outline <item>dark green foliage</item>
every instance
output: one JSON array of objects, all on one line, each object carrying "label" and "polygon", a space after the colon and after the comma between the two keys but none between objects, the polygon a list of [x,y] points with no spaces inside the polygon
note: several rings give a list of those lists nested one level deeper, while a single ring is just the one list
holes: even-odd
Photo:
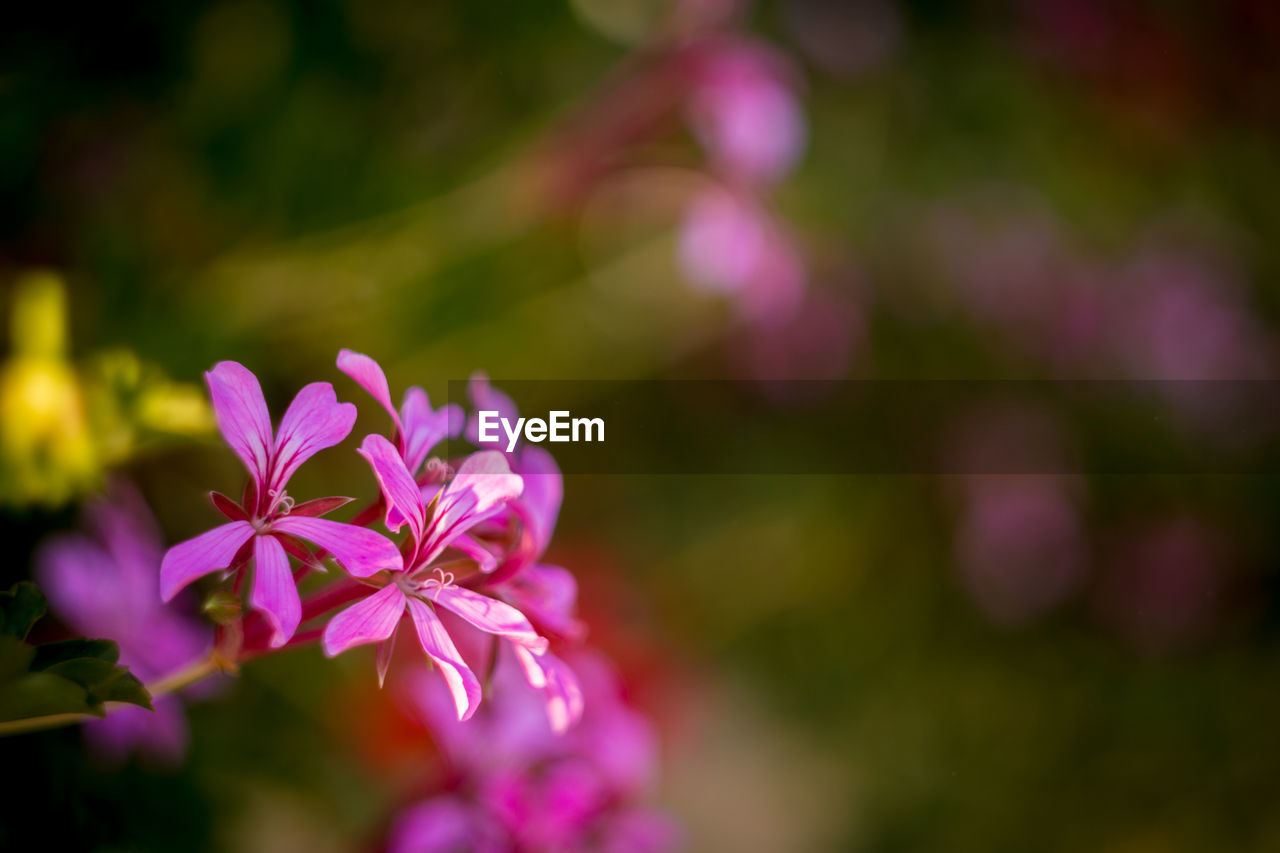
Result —
[{"label": "dark green foliage", "polygon": [[22,581],[0,597],[0,722],[53,714],[82,713],[105,716],[104,703],[111,701],[127,702],[152,710],[150,697],[144,685],[125,667],[118,664],[119,650],[115,642],[103,639],[77,638],[38,645],[28,644],[25,640],[32,626],[46,611],[45,598],[34,584]]}]

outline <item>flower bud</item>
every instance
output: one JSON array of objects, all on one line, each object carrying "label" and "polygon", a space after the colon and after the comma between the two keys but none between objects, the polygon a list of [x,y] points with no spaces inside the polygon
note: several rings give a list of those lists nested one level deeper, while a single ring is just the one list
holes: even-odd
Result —
[{"label": "flower bud", "polygon": [[201,607],[211,620],[220,625],[230,625],[240,621],[242,614],[242,608],[238,597],[226,590],[218,590],[209,595]]}]

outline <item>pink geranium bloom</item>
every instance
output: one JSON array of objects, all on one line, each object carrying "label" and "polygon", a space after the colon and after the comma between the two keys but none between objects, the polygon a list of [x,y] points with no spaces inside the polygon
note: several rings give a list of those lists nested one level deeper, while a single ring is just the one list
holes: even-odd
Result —
[{"label": "pink geranium bloom", "polygon": [[[139,494],[119,483],[113,483],[108,495],[93,500],[85,507],[85,532],[58,536],[45,543],[36,555],[36,576],[57,615],[70,627],[89,636],[108,637],[118,642],[121,663],[146,683],[164,678],[206,654],[213,641],[207,626],[164,606],[155,590],[163,549],[158,527]],[[187,729],[180,700],[172,695],[154,699],[155,713],[129,704],[114,710],[107,718],[88,722],[85,736],[102,752],[118,757],[135,748],[159,759],[177,760],[186,747]]]},{"label": "pink geranium bloom", "polygon": [[405,549],[404,570],[393,575],[389,583],[360,602],[336,615],[324,630],[323,645],[327,655],[334,656],[354,646],[374,642],[384,643],[379,659],[379,675],[384,678],[397,628],[407,611],[424,652],[440,670],[448,686],[460,720],[472,716],[480,700],[480,686],[436,612],[435,607],[443,607],[480,630],[510,642],[522,658],[529,680],[544,688],[561,677],[555,667],[540,660],[546,654],[547,640],[537,634],[525,616],[513,606],[454,583],[453,575],[434,563],[450,546],[471,556],[475,551],[465,535],[470,528],[502,511],[507,503],[521,493],[522,479],[511,472],[505,457],[496,451],[477,452],[462,462],[455,476],[428,501],[412,476],[397,448],[381,435],[369,435],[358,451],[368,460],[380,484],[386,505],[386,525],[395,532],[407,524],[411,534]]},{"label": "pink geranium bloom", "polygon": [[679,255],[682,268],[692,284],[705,291],[732,297],[743,315],[749,320],[779,322],[795,314],[800,305],[807,286],[805,266],[799,252],[790,237],[759,201],[748,195],[715,186],[698,194],[690,203],[681,226],[679,238]]},{"label": "pink geranium bloom", "polygon": [[404,810],[392,824],[389,849],[396,852],[445,850],[444,837],[458,849],[482,849],[485,844],[501,843],[507,850],[620,851],[639,853],[675,850],[680,834],[668,818],[642,805],[656,782],[657,739],[648,720],[623,702],[617,674],[599,655],[575,652],[572,666],[583,673],[580,691],[590,699],[589,709],[573,732],[561,733],[542,711],[538,697],[523,684],[511,655],[500,656],[492,681],[494,698],[475,719],[459,723],[451,712],[451,704],[434,679],[412,678],[406,681],[403,694],[411,710],[431,729],[448,765],[449,791]]},{"label": "pink geranium bloom", "polygon": [[343,348],[338,355],[337,366],[379,402],[392,418],[395,444],[410,473],[416,476],[432,448],[445,438],[456,438],[461,432],[466,418],[462,409],[458,404],[448,404],[437,410],[432,409],[428,395],[421,387],[411,387],[406,391],[399,411],[392,405],[388,382],[383,371],[376,361],[366,355]]},{"label": "pink geranium bloom", "polygon": [[[539,563],[552,538],[563,497],[563,477],[552,455],[541,447],[520,442],[508,457],[524,484],[522,494],[508,504],[505,510],[489,523],[501,527],[512,517],[520,522],[520,537],[504,556],[494,578],[501,596],[526,614],[539,626],[567,639],[580,640],[585,633],[585,626],[576,617],[577,584],[573,574],[563,567]],[[476,411],[494,410],[513,422],[519,416],[516,406],[509,396],[492,387],[484,374],[478,373],[471,378],[467,391]],[[473,417],[468,425],[468,436],[474,444],[478,435],[477,419]]]},{"label": "pink geranium bloom", "polygon": [[285,490],[289,479],[301,464],[317,452],[340,443],[349,433],[357,416],[353,404],[337,402],[333,386],[323,382],[309,384],[295,396],[275,433],[261,388],[254,374],[236,362],[221,362],[205,375],[221,433],[248,469],[251,478],[242,506],[215,492],[214,503],[231,521],[172,548],[164,556],[160,576],[162,598],[168,601],[190,582],[224,568],[255,564],[250,605],[265,616],[272,628],[271,646],[280,647],[294,635],[301,617],[301,604],[289,562],[289,552],[310,563],[315,559],[300,542],[310,542],[327,552],[354,577],[368,577],[384,569],[400,569],[402,559],[393,544],[375,531],[317,517],[345,503],[345,499],[324,498],[297,505]]},{"label": "pink geranium bloom", "polygon": [[713,46],[702,58],[691,94],[690,117],[693,129],[715,164],[732,179],[754,185],[772,183],[789,171],[800,156],[806,133],[803,115],[788,80],[789,72],[780,57],[760,45],[739,41],[728,41]]}]

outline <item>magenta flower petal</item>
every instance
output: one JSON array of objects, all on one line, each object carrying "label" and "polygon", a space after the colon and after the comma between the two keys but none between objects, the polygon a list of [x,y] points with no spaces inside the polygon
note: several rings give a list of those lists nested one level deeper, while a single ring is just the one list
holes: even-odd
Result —
[{"label": "magenta flower petal", "polygon": [[494,554],[478,541],[467,535],[461,535],[454,540],[451,545],[476,562],[481,571],[487,573],[491,572],[497,567],[497,559]]},{"label": "magenta flower petal", "polygon": [[523,482],[523,490],[518,503],[518,510],[535,543],[534,559],[542,555],[549,543],[556,523],[563,497],[563,477],[551,454],[541,447],[527,446],[521,454],[517,468]]},{"label": "magenta flower petal", "polygon": [[441,622],[429,605],[411,596],[408,600],[409,610],[423,650],[439,668],[453,698],[459,721],[469,719],[478,707],[481,697],[481,687],[474,674],[462,659],[452,640]]},{"label": "magenta flower petal", "polygon": [[542,691],[545,697],[547,716],[553,730],[561,735],[580,720],[584,709],[584,700],[581,685],[576,675],[570,667],[554,655],[547,653],[539,655],[527,648],[518,645],[514,648],[526,678],[530,685]]},{"label": "magenta flower petal", "polygon": [[186,750],[188,738],[188,728],[181,704],[175,697],[164,696],[155,698],[153,712],[141,707],[129,705],[113,708],[105,719],[91,719],[84,727],[85,738],[99,753],[116,762],[123,761],[131,750],[136,750],[165,765],[174,766],[179,764]]},{"label": "magenta flower petal", "polygon": [[266,483],[273,442],[270,417],[259,382],[252,372],[237,362],[223,361],[205,374],[219,428],[224,438],[259,484]]},{"label": "magenta flower petal", "polygon": [[600,840],[599,853],[674,853],[684,847],[684,839],[680,827],[667,816],[655,811],[634,808],[612,816]]},{"label": "magenta flower petal", "polygon": [[384,536],[372,530],[354,525],[320,518],[287,515],[274,522],[272,529],[292,534],[315,544],[326,550],[354,577],[368,577],[382,570],[400,571],[403,567],[402,559],[394,544]]},{"label": "magenta flower petal", "polygon": [[280,490],[299,466],[317,452],[340,443],[350,433],[357,415],[355,405],[348,403],[339,403],[332,385],[326,382],[315,382],[301,389],[288,408],[281,422],[274,449],[270,488]]},{"label": "magenta flower petal", "polygon": [[463,850],[473,853],[498,853],[508,848],[501,841],[499,829],[482,811],[453,797],[437,797],[402,812],[391,829],[387,847],[388,853],[452,853]]},{"label": "magenta flower petal", "polygon": [[432,600],[448,609],[479,629],[540,653],[546,649],[548,641],[538,635],[524,615],[510,605],[462,587],[432,585],[427,593]]},{"label": "magenta flower petal", "polygon": [[379,484],[387,505],[386,522],[388,528],[396,532],[407,520],[416,543],[421,543],[424,531],[426,507],[421,491],[397,450],[385,437],[370,433],[357,451],[368,461]]},{"label": "magenta flower petal", "polygon": [[326,626],[322,640],[323,648],[327,656],[333,657],[357,645],[387,640],[391,636],[404,613],[406,602],[404,594],[394,582],[335,615]]},{"label": "magenta flower petal", "polygon": [[477,371],[470,379],[468,385],[468,396],[475,411],[470,418],[466,426],[466,438],[472,445],[478,445],[479,428],[478,411],[497,411],[500,418],[504,418],[514,423],[518,417],[518,410],[513,400],[507,395],[491,386],[487,376],[482,372]]},{"label": "magenta flower petal", "polygon": [[[115,637],[120,619],[119,595],[120,571],[105,551],[95,543],[80,535],[68,535],[55,538],[42,546],[36,557],[35,576],[58,616],[64,621],[87,633],[100,633]],[[150,587],[151,596],[155,597],[155,586]]]},{"label": "magenta flower petal", "polygon": [[182,589],[195,580],[209,573],[228,567],[238,551],[255,532],[249,522],[237,521],[222,525],[170,548],[163,558],[160,573],[160,586],[161,596],[164,601],[169,601]]},{"label": "magenta flower petal", "polygon": [[273,535],[258,535],[254,544],[255,572],[250,601],[252,607],[262,613],[272,625],[273,635],[270,643],[272,647],[280,647],[293,636],[300,621],[301,613],[301,604],[287,556],[281,544]]},{"label": "magenta flower petal", "polygon": [[465,414],[458,404],[449,404],[436,411],[432,410],[428,395],[421,388],[411,387],[406,392],[402,406],[403,415],[402,440],[404,448],[403,457],[410,472],[418,471],[432,448],[445,438],[454,438],[460,434],[465,423]]},{"label": "magenta flower petal", "polygon": [[113,597],[116,609],[125,608],[134,613],[154,610],[158,605],[156,598],[156,574],[164,553],[162,534],[146,503],[137,490],[123,480],[112,480],[104,497],[87,503],[84,511],[86,524],[93,536],[105,546],[106,552],[117,567],[119,589]]},{"label": "magenta flower petal", "polygon": [[743,43],[731,43],[722,47],[705,63],[693,92],[690,106],[693,129],[713,160],[732,175],[756,185],[774,182],[792,168],[803,148],[806,134],[805,122],[799,105],[786,80],[787,71],[777,56],[755,45]]},{"label": "magenta flower petal", "polygon": [[575,616],[578,591],[575,577],[568,570],[558,566],[535,564],[521,569],[508,583],[503,593],[515,606],[545,627],[562,636],[571,639],[580,639],[586,628]]},{"label": "magenta flower petal", "polygon": [[520,496],[524,484],[520,476],[511,472],[506,457],[498,451],[483,451],[473,454],[463,461],[454,477],[442,490],[430,530],[420,552],[420,562],[427,562],[433,559],[459,535],[476,524],[500,512],[510,500]]},{"label": "magenta flower petal", "polygon": [[355,381],[381,405],[389,414],[397,430],[403,432],[403,426],[399,414],[392,404],[389,386],[384,372],[376,361],[367,355],[344,349],[339,352],[337,360],[337,367]]}]

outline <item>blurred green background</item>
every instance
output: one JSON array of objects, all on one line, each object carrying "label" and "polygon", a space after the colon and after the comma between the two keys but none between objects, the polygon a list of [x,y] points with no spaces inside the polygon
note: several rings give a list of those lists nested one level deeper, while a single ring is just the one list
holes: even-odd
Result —
[{"label": "blurred green background", "polygon": [[[1252,477],[1063,477],[1012,485],[992,478],[571,476],[552,558],[578,573],[592,636],[615,655],[664,734],[664,803],[688,828],[690,850],[1101,850],[1123,852],[1280,849],[1280,736],[1278,547],[1280,489],[1262,472]],[[479,368],[500,380],[743,376],[753,337],[725,300],[688,285],[674,249],[681,207],[702,166],[677,109],[574,192],[555,193],[547,176],[598,153],[567,129],[639,106],[611,88],[670,47],[663,4],[639,0],[520,3],[236,0],[212,3],[16,7],[0,36],[0,270],[6,287],[33,266],[65,274],[73,353],[120,347],[190,383],[218,359],[238,359],[257,372],[276,411],[304,381],[333,380],[344,400],[359,396],[332,366],[341,346],[380,358],[395,388],[419,382],[434,395]],[[1217,2],[775,0],[745,10],[735,30],[768,42],[794,62],[810,140],[797,172],[779,185],[772,202],[806,254],[811,290],[841,303],[842,357],[821,359],[829,375],[869,378],[1272,378],[1280,261],[1280,14],[1264,0]],[[106,767],[84,753],[73,729],[0,742],[10,780],[0,815],[7,831],[29,822],[75,849],[374,850],[414,771],[359,654],[331,662],[309,649],[250,664],[222,695],[192,708],[192,752],[182,768]],[[206,490],[239,488],[234,458],[211,442],[155,449],[130,464],[173,542],[207,527]],[[6,509],[4,586],[27,575],[34,543],[75,518],[65,507]],[[355,454],[330,451],[298,475],[298,492],[373,493]],[[1152,432],[1209,443],[1214,432],[1180,427],[1176,404]]]}]

